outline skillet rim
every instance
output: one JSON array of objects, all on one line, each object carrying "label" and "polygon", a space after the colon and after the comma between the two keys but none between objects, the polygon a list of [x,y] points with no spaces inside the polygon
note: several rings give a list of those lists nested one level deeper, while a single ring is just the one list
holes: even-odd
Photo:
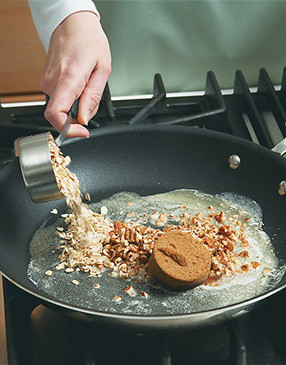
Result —
[{"label": "skillet rim", "polygon": [[[214,318],[220,315],[225,315],[239,312],[241,310],[246,310],[250,308],[255,304],[262,301],[283,290],[286,286],[286,281],[284,284],[280,282],[277,286],[259,295],[235,304],[224,306],[219,308],[190,313],[162,315],[138,315],[134,314],[130,315],[124,314],[91,310],[73,305],[57,300],[45,293],[41,290],[42,294],[37,293],[22,285],[14,281],[15,280],[3,271],[3,265],[0,261],[0,273],[8,280],[22,290],[38,298],[43,301],[70,311],[82,314],[109,319],[126,320],[130,322],[135,321],[149,322],[166,321],[166,324],[175,320],[192,319],[198,319],[205,316],[209,318]],[[124,126],[101,127],[90,132],[90,138],[95,138],[99,136],[114,134],[119,134],[133,131],[140,132],[140,131],[147,132],[153,131],[162,132],[178,132],[191,134],[201,136],[214,137],[221,142],[225,141],[238,143],[243,146],[244,145],[255,153],[266,153],[279,163],[286,166],[286,160],[276,153],[265,147],[239,137],[227,134],[222,132],[197,128],[191,128],[187,126],[168,126],[145,124],[144,125]],[[82,138],[75,138],[64,141],[63,146],[82,141]],[[5,170],[5,166],[2,168]]]}]

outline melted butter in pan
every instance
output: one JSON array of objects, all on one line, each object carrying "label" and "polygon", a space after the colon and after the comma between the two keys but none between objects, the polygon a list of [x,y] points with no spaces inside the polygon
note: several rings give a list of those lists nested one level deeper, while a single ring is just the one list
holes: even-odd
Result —
[{"label": "melted butter in pan", "polygon": [[[201,213],[206,217],[210,212],[210,205],[215,213],[223,211],[225,218],[225,223],[235,228],[236,222],[246,223],[244,230],[250,245],[247,249],[249,256],[249,261],[259,262],[261,266],[248,272],[229,277],[222,277],[215,286],[202,285],[184,293],[176,293],[167,291],[156,286],[152,281],[140,282],[110,277],[106,271],[100,278],[89,277],[87,273],[77,272],[67,273],[63,270],[54,270],[59,261],[58,239],[55,235],[56,227],[63,224],[63,218],[57,219],[55,223],[47,226],[43,225],[36,233],[30,245],[31,261],[28,270],[28,275],[35,285],[50,296],[71,305],[98,311],[143,315],[163,315],[197,312],[231,305],[254,297],[274,287],[282,278],[286,269],[285,265],[279,261],[275,254],[270,238],[263,230],[262,211],[258,204],[248,198],[229,193],[212,196],[195,190],[178,190],[160,194],[143,197],[131,192],[122,192],[114,195],[100,202],[88,205],[93,211],[100,213],[102,207],[107,207],[108,217],[113,220],[128,221],[154,226],[158,223],[158,213],[169,215],[171,211],[174,217],[166,223],[171,224],[178,224],[181,214],[186,212],[190,215]],[[131,284],[136,294],[133,298],[126,294],[125,289]],[[50,276],[44,275],[49,269],[53,272]],[[139,295],[143,291],[148,294],[146,298]],[[121,300],[111,301],[115,296],[119,296]],[[241,247],[234,247],[237,252],[241,252]],[[79,285],[72,284],[75,279]]]}]

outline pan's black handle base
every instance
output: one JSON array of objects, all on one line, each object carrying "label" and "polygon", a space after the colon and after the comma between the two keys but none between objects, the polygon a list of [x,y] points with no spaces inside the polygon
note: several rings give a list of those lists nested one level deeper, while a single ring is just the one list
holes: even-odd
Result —
[{"label": "pan's black handle base", "polygon": [[234,320],[227,323],[227,328],[229,333],[230,341],[230,363],[234,365],[247,365],[247,352],[245,343],[241,332],[235,320]]},{"label": "pan's black handle base", "polygon": [[31,323],[31,314],[36,307],[41,303],[34,297],[15,286],[6,279],[3,278],[3,287],[5,302],[6,335],[7,339],[7,343],[8,363],[18,365],[33,364],[32,340]]}]

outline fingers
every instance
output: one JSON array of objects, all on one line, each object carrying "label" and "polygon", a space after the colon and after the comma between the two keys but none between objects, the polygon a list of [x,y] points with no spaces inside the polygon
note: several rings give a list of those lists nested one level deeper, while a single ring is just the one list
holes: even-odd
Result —
[{"label": "fingers", "polygon": [[[98,67],[91,75],[85,87],[80,85],[78,86],[74,86],[68,85],[66,77],[62,83],[59,82],[55,88],[51,96],[45,112],[45,117],[59,133],[63,128],[69,111],[73,103],[77,98],[77,93],[81,94],[79,101],[78,117],[73,123],[80,123],[84,125],[87,125],[89,121],[96,113],[107,81],[110,74],[110,69],[105,67]],[[86,128],[80,125],[72,125],[67,135],[69,137],[88,137],[89,133]],[[82,88],[84,88],[83,92],[81,93]]]},{"label": "fingers", "polygon": [[53,91],[50,94],[50,98],[45,111],[45,117],[59,132],[63,129],[66,119],[74,98],[73,94],[68,91],[69,89],[65,83],[61,85],[57,84]]},{"label": "fingers", "polygon": [[97,16],[89,12],[79,12],[70,15],[57,27],[52,36],[50,44],[44,72],[41,83],[42,89],[50,98],[45,113],[45,117],[55,128],[59,133],[63,128],[69,111],[74,101],[80,97],[79,104],[78,116],[68,133],[69,137],[79,136],[80,137],[88,137],[88,132],[84,127],[97,111],[104,88],[111,71],[111,56],[108,41],[102,29]]},{"label": "fingers", "polygon": [[[54,127],[60,133],[64,127],[68,114],[68,113],[75,98],[74,94],[66,91],[71,89],[69,89],[66,84],[57,87],[53,93],[49,101],[45,111],[45,117]],[[68,130],[67,137],[79,137],[88,138],[89,134],[88,130],[80,124],[72,124]],[[73,123],[78,123],[78,121],[74,119]]]},{"label": "fingers", "polygon": [[89,121],[96,113],[98,109],[99,105],[106,83],[110,75],[111,69],[105,65],[103,67],[101,66],[97,67],[91,75],[89,80],[84,90],[81,95],[79,103],[78,121],[83,124],[87,125]]},{"label": "fingers", "polygon": [[89,136],[89,132],[86,128],[79,124],[71,124],[71,125],[68,131],[67,136],[69,138],[80,137],[84,138],[88,138]]}]

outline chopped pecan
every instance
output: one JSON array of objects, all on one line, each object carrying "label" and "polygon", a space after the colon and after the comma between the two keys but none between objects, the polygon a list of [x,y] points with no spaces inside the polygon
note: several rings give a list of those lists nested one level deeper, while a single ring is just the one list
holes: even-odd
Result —
[{"label": "chopped pecan", "polygon": [[235,250],[234,249],[234,246],[232,242],[228,240],[226,243],[225,245],[224,243],[224,247],[231,251]]},{"label": "chopped pecan", "polygon": [[121,232],[122,225],[120,221],[115,220],[114,223],[114,231],[116,235],[119,235]]},{"label": "chopped pecan", "polygon": [[223,212],[219,212],[221,213],[215,215],[215,219],[219,222],[223,222],[224,216]]},{"label": "chopped pecan", "polygon": [[247,271],[249,271],[249,265],[245,264],[246,265],[242,265],[241,268],[242,270],[246,272]]},{"label": "chopped pecan", "polygon": [[218,230],[218,233],[225,236],[230,236],[232,234],[232,230],[230,226],[228,225],[221,225]]},{"label": "chopped pecan", "polygon": [[245,257],[249,257],[249,255],[248,251],[244,250],[245,251],[241,251],[239,254],[239,256],[245,258]]},{"label": "chopped pecan", "polygon": [[255,269],[260,266],[260,263],[256,262],[251,262],[252,267]]}]

